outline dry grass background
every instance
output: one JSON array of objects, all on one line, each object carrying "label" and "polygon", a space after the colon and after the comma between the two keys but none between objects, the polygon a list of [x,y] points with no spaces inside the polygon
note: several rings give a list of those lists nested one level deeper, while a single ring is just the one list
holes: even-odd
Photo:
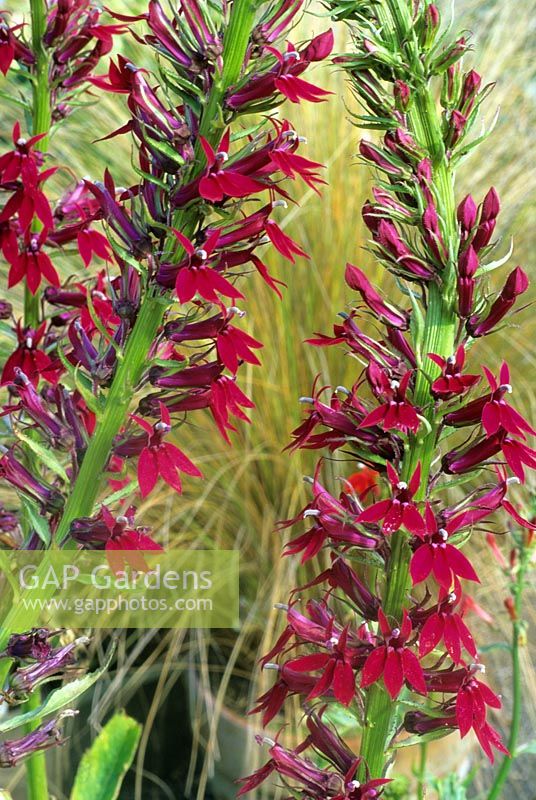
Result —
[{"label": "dry grass background", "polygon": [[[194,414],[191,424],[181,427],[180,443],[205,472],[206,483],[191,482],[182,497],[163,491],[152,496],[139,510],[147,522],[152,522],[161,541],[173,546],[197,545],[241,550],[242,629],[218,635],[148,632],[140,637],[123,635],[117,669],[93,696],[90,720],[96,727],[113,706],[140,702],[146,728],[136,767],[136,784],[124,799],[181,798],[191,785],[193,798],[209,797],[220,710],[227,705],[247,706],[263,687],[264,678],[253,667],[256,657],[272,643],[280,621],[272,605],[285,600],[295,580],[296,563],[279,558],[282,540],[274,531],[277,520],[293,516],[307,501],[302,477],[312,472],[314,455],[281,453],[301,415],[298,396],[309,393],[314,375],[321,374],[323,383],[351,383],[355,366],[337,352],[316,350],[302,343],[314,331],[328,331],[348,300],[343,283],[343,269],[347,259],[365,267],[386,292],[390,287],[363,249],[366,237],[359,213],[370,187],[370,175],[354,160],[360,133],[349,123],[345,104],[351,102],[342,76],[326,65],[317,68],[313,80],[334,92],[328,104],[284,109],[300,133],[308,137],[307,155],[325,163],[328,184],[321,197],[299,187],[299,202],[281,217],[289,233],[312,255],[291,268],[272,253],[268,259],[271,270],[289,285],[281,302],[255,277],[248,284],[248,330],[265,344],[261,368],[242,370],[241,385],[256,401],[252,426],[241,426],[231,449],[222,442],[207,415]],[[502,196],[502,251],[506,251],[510,234],[516,238],[514,258],[536,276],[531,258],[536,242],[530,222],[536,179],[533,163],[536,93],[534,78],[534,1],[524,0],[514,6],[504,0],[458,0],[455,5],[458,26],[473,30],[477,47],[472,64],[497,86],[486,110],[488,122],[500,105],[500,117],[493,136],[462,168],[459,185],[460,199],[467,190],[480,198],[492,183]],[[77,174],[98,177],[107,164],[119,182],[129,180],[129,140],[124,138],[96,145],[91,140],[116,127],[125,119],[121,99],[103,96],[88,112],[80,113],[52,142],[53,153]],[[505,355],[513,367],[517,402],[535,419],[534,380],[536,323],[531,308],[523,315],[523,326],[489,338],[478,350],[485,363],[494,364]],[[174,781],[150,772],[143,762],[148,751],[160,748],[173,760],[188,762],[189,736],[188,710],[184,706],[183,678],[187,670],[200,676],[200,685],[216,689],[208,700],[199,694],[189,773],[179,771]],[[494,629],[483,627],[480,640],[489,644],[506,640],[510,632],[502,608],[504,582],[481,539],[472,544],[484,580],[477,599],[497,618]],[[492,649],[486,656],[491,683],[503,693],[508,718],[511,674],[506,652]],[[529,651],[524,655],[526,737],[536,720],[536,681]],[[520,795],[532,800],[529,759],[513,772],[504,800]],[[319,16],[305,16],[296,39],[326,27],[318,6],[311,7]],[[56,793],[61,797],[67,752],[56,755]],[[122,12],[135,11],[142,2],[109,3]],[[175,716],[164,728],[165,711],[173,707]],[[489,774],[485,769],[476,781],[481,790]],[[528,602],[528,616],[534,618],[534,594]],[[344,48],[345,30],[338,29],[339,47]],[[251,750],[248,767],[254,768],[257,751]],[[328,484],[338,472],[327,465]],[[201,724],[205,704],[209,725]],[[452,749],[452,737],[442,747]],[[295,718],[288,716],[290,733]],[[70,758],[75,758],[76,736]]]}]

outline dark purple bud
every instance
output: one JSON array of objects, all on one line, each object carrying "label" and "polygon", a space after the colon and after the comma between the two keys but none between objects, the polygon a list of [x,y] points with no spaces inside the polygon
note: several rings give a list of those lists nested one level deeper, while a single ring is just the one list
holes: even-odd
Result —
[{"label": "dark purple bud", "polygon": [[500,205],[498,196],[493,186],[488,192],[482,204],[479,224],[472,242],[475,249],[478,252],[489,244],[496,226],[496,222],[500,209]]},{"label": "dark purple bud", "polygon": [[333,563],[330,571],[329,582],[331,586],[342,589],[345,595],[359,608],[362,615],[369,620],[377,620],[380,603],[379,599],[370,592],[355,572],[347,563],[343,558],[337,558]]},{"label": "dark purple bud", "polygon": [[42,661],[48,658],[52,650],[49,639],[57,633],[52,632],[45,628],[35,628],[28,632],[11,635],[5,650],[0,656],[8,657],[13,659]]},{"label": "dark purple bud", "polygon": [[0,300],[0,320],[5,320],[11,318],[13,309],[11,303],[5,300]]},{"label": "dark purple bud", "polygon": [[458,305],[458,314],[464,319],[468,318],[472,313],[474,298],[474,291],[476,283],[474,279],[459,277],[457,283]]},{"label": "dark purple bud", "polygon": [[475,444],[463,451],[452,450],[442,458],[442,467],[443,471],[449,474],[462,474],[469,472],[499,453],[502,448],[502,441],[498,434],[480,440]]},{"label": "dark purple bud", "polygon": [[359,151],[362,157],[371,162],[380,169],[388,174],[397,175],[401,175],[402,171],[400,168],[394,165],[384,156],[380,150],[369,142],[362,140],[359,146]]},{"label": "dark purple bud", "polygon": [[10,386],[14,394],[19,397],[21,405],[28,414],[51,439],[55,447],[68,450],[72,443],[72,438],[68,429],[46,408],[42,398],[36,391],[32,383],[20,368],[15,367],[15,376]]},{"label": "dark purple bud", "polygon": [[389,131],[385,134],[384,141],[386,148],[392,152],[400,160],[408,164],[412,164],[419,161],[422,156],[422,152],[411,135],[405,130],[400,127],[393,131]]},{"label": "dark purple bud", "polygon": [[424,238],[430,250],[435,258],[442,263],[446,256],[446,252],[439,226],[439,220],[434,203],[429,203],[424,212],[422,220],[424,231]]},{"label": "dark purple bud", "polygon": [[459,257],[458,262],[458,274],[462,277],[469,278],[473,278],[479,266],[478,256],[471,244]]},{"label": "dark purple bud", "polygon": [[220,376],[224,368],[220,362],[216,361],[199,366],[189,367],[168,375],[168,370],[158,367],[151,369],[149,378],[152,384],[161,388],[169,388],[173,389],[182,388],[200,388],[208,386]]},{"label": "dark purple bud", "polygon": [[123,204],[117,201],[115,195],[115,187],[108,171],[105,176],[105,182],[92,183],[86,180],[86,186],[94,195],[99,203],[105,219],[124,244],[134,256],[141,258],[147,255],[151,250],[151,242],[147,233],[142,227],[137,225],[133,218],[129,216]]},{"label": "dark purple bud", "polygon": [[447,414],[443,418],[445,424],[454,427],[462,427],[479,424],[482,418],[483,409],[490,400],[491,395],[489,393],[481,397],[476,399],[468,403],[461,408]]},{"label": "dark purple bud", "polygon": [[484,199],[482,205],[481,218],[481,222],[484,222],[496,219],[500,212],[500,203],[498,195],[494,187],[491,187]]},{"label": "dark purple bud", "polygon": [[461,37],[455,44],[445,50],[435,64],[435,68],[439,70],[445,70],[454,64],[460,59],[467,49],[467,43],[465,38]]},{"label": "dark purple bud", "polygon": [[319,751],[333,764],[337,767],[341,774],[346,774],[355,764],[355,755],[339,736],[335,728],[324,724],[320,717],[312,711],[307,717],[307,724],[310,740],[315,749]]},{"label": "dark purple bud", "polygon": [[436,4],[430,4],[425,8],[422,20],[422,30],[420,36],[420,40],[424,49],[429,49],[433,43],[440,25],[440,14]]},{"label": "dark purple bud", "polygon": [[419,162],[416,173],[418,182],[424,197],[427,203],[433,203],[434,199],[430,189],[430,187],[432,180],[432,168],[431,161],[425,158]]},{"label": "dark purple bud", "polygon": [[52,677],[59,677],[64,670],[75,662],[75,649],[82,644],[87,644],[90,640],[86,637],[82,637],[64,646],[52,651],[48,657],[31,665],[17,668],[10,676],[8,694],[16,699],[23,699],[33,692],[37,687]]},{"label": "dark purple bud", "polygon": [[87,302],[87,297],[85,293],[80,291],[68,290],[59,287],[47,286],[43,294],[46,301],[52,305],[57,306],[65,306],[69,308],[82,308],[86,306]]},{"label": "dark purple bud", "polygon": [[409,322],[408,315],[383,301],[381,296],[373,287],[360,269],[350,264],[346,265],[345,280],[349,287],[359,292],[364,302],[379,319],[390,326],[407,330]]},{"label": "dark purple bud", "polygon": [[391,221],[382,219],[379,224],[376,240],[392,257],[400,271],[411,274],[420,279],[428,280],[433,278],[435,274],[432,268],[416,258],[407,245],[403,242],[395,225]]},{"label": "dark purple bud", "polygon": [[16,532],[19,529],[20,523],[16,513],[6,509],[0,502],[0,533],[9,534]]},{"label": "dark purple bud", "polygon": [[500,294],[494,302],[486,317],[480,320],[474,319],[469,320],[467,324],[467,331],[474,338],[486,335],[492,331],[502,320],[508,313],[514,305],[518,296],[522,295],[528,289],[529,281],[525,272],[518,266],[510,273]]},{"label": "dark purple bud", "polygon": [[469,115],[474,106],[476,98],[482,82],[481,76],[475,71],[471,70],[465,77],[463,84],[459,108],[466,117]]},{"label": "dark purple bud", "polygon": [[412,711],[405,714],[403,725],[405,730],[410,733],[422,735],[444,728],[457,728],[458,726],[456,715],[455,713],[442,717],[431,717],[420,711]]},{"label": "dark purple bud", "polygon": [[458,279],[457,283],[458,297],[458,309],[459,315],[463,318],[469,317],[473,308],[473,301],[475,285],[474,275],[475,275],[479,265],[478,257],[471,244],[466,250],[461,253],[458,260]]},{"label": "dark purple bud", "polygon": [[63,508],[64,502],[63,497],[59,491],[44,484],[38,480],[16,459],[11,449],[0,458],[0,478],[4,479],[13,486],[37,501],[47,512],[56,514]]},{"label": "dark purple bud", "polygon": [[393,346],[408,362],[415,370],[418,367],[417,360],[414,352],[404,335],[400,329],[389,326],[388,329],[387,336],[388,340]]},{"label": "dark purple bud", "polygon": [[454,110],[451,115],[449,122],[449,130],[447,136],[447,143],[451,148],[455,146],[463,134],[468,119],[462,113],[457,110]]},{"label": "dark purple bud", "polygon": [[477,207],[474,200],[470,194],[468,194],[459,205],[457,211],[457,218],[465,238],[470,234],[476,222],[477,216]]},{"label": "dark purple bud", "polygon": [[411,93],[408,85],[404,81],[397,79],[394,84],[393,92],[396,106],[401,111],[405,111],[408,107],[410,100]]},{"label": "dark purple bud", "polygon": [[63,739],[60,724],[64,719],[75,716],[78,712],[74,710],[65,710],[55,718],[44,724],[34,731],[16,740],[7,740],[0,744],[0,768],[12,768],[27,757],[37,752],[49,749],[54,746],[63,744],[65,740]]}]

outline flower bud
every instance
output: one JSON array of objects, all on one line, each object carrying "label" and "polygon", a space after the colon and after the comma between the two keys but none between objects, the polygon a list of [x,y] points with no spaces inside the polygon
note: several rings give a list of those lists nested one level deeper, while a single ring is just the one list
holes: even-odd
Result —
[{"label": "flower bud", "polygon": [[529,281],[525,272],[518,266],[509,275],[501,292],[491,307],[486,317],[482,319],[472,319],[467,322],[467,332],[474,338],[486,335],[494,329],[508,313],[514,305],[518,296],[522,294],[528,289]]},{"label": "flower bud", "polygon": [[411,94],[409,86],[402,80],[399,79],[395,81],[393,92],[396,106],[398,110],[405,111],[409,105]]},{"label": "flower bud", "polygon": [[473,198],[469,193],[459,205],[457,211],[457,218],[464,234],[463,238],[466,239],[472,230],[476,222],[477,216],[477,207]]}]

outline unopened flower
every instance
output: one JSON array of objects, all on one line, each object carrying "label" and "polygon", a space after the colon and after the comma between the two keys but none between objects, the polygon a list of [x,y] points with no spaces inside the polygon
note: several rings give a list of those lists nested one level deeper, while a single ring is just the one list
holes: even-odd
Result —
[{"label": "unopened flower", "polygon": [[12,634],[9,639],[5,650],[3,654],[7,657],[22,661],[31,660],[42,661],[48,658],[52,652],[52,648],[49,639],[56,634],[45,628],[35,628],[25,633]]},{"label": "unopened flower", "polygon": [[7,768],[12,768],[26,758],[37,752],[43,751],[64,743],[61,728],[61,724],[64,719],[75,716],[78,712],[73,710],[67,710],[62,712],[56,717],[38,727],[37,729],[15,740],[6,740],[0,744],[0,767]]},{"label": "unopened flower", "polygon": [[474,338],[486,335],[494,329],[511,310],[519,296],[526,292],[529,284],[528,279],[525,273],[520,267],[516,267],[509,275],[503,288],[491,307],[487,315],[481,318],[471,318],[467,323],[467,329],[470,335]]}]

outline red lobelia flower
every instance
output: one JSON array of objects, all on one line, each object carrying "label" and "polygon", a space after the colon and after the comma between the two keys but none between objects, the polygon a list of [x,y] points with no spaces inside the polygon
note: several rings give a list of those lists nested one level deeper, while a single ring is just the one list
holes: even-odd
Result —
[{"label": "red lobelia flower", "polygon": [[519,412],[508,404],[504,399],[505,395],[512,391],[509,368],[507,363],[503,362],[500,369],[498,382],[490,370],[483,366],[484,371],[491,389],[491,393],[482,407],[482,424],[486,432],[490,436],[496,433],[501,428],[510,433],[524,438],[525,432],[536,436],[536,431],[522,416]]},{"label": "red lobelia flower", "polygon": [[20,123],[16,121],[13,128],[12,137],[14,148],[0,157],[0,183],[10,183],[20,178],[23,184],[28,187],[37,185],[39,175],[38,168],[43,164],[43,157],[41,153],[34,151],[35,145],[47,135],[39,134],[28,139],[21,137]]},{"label": "red lobelia flower", "polygon": [[47,237],[46,229],[38,236],[27,234],[24,249],[12,260],[8,278],[8,288],[12,288],[25,278],[30,292],[35,295],[43,278],[52,285],[58,287],[61,282],[49,256],[43,251],[42,247]]},{"label": "red lobelia flower", "polygon": [[367,377],[373,388],[375,395],[384,402],[365,417],[360,424],[361,428],[379,425],[385,430],[397,429],[405,433],[417,431],[420,425],[420,420],[416,410],[406,398],[406,395],[413,372],[409,369],[399,381],[390,379],[386,372],[372,359],[367,370]]},{"label": "red lobelia flower", "polygon": [[8,358],[2,370],[1,383],[12,382],[16,375],[16,370],[20,369],[33,385],[37,386],[41,376],[55,384],[59,374],[52,361],[45,351],[39,348],[45,334],[46,322],[42,323],[37,330],[29,328],[23,328],[21,322],[18,320],[16,330],[18,345],[14,352]]},{"label": "red lobelia flower", "polygon": [[416,691],[423,694],[428,694],[422,668],[417,657],[406,644],[412,633],[412,625],[406,609],[403,613],[403,618],[401,626],[392,628],[383,611],[379,608],[378,615],[379,624],[384,644],[377,647],[369,654],[362,669],[361,687],[365,688],[376,682],[382,675],[386,689],[393,700],[397,698],[405,681]]},{"label": "red lobelia flower", "polygon": [[461,589],[458,582],[456,590],[445,595],[438,603],[435,611],[428,616],[419,634],[419,655],[421,659],[435,649],[440,641],[444,641],[447,651],[455,664],[463,663],[462,658],[462,646],[475,659],[477,655],[476,645],[473,638],[460,613],[455,612],[455,607],[462,601]]},{"label": "red lobelia flower", "polygon": [[465,349],[462,344],[456,351],[456,355],[446,359],[432,353],[428,353],[428,357],[442,369],[442,375],[433,382],[431,386],[431,392],[434,397],[442,400],[446,400],[463,394],[467,392],[477,384],[481,379],[479,375],[462,374],[465,361]]},{"label": "red lobelia flower", "polygon": [[106,506],[101,507],[101,516],[111,535],[105,543],[105,550],[112,570],[116,573],[125,569],[126,563],[130,564],[132,568],[141,571],[147,571],[148,567],[141,553],[145,551],[162,551],[162,547],[151,538],[146,531],[147,529],[134,527],[134,520],[133,513],[128,513],[124,516],[114,517]]},{"label": "red lobelia flower", "polygon": [[148,434],[148,442],[141,452],[138,461],[138,480],[142,497],[146,497],[153,489],[159,476],[172,488],[179,493],[183,492],[180,476],[180,471],[193,477],[202,477],[201,472],[182,452],[178,447],[163,440],[166,434],[170,432],[171,428],[169,410],[160,402],[161,419],[153,426],[140,417],[133,415],[132,419]]},{"label": "red lobelia flower", "polygon": [[396,471],[389,462],[386,463],[387,473],[392,489],[392,497],[378,502],[366,508],[357,518],[357,522],[365,524],[382,521],[382,532],[388,535],[394,533],[403,526],[410,532],[417,535],[423,531],[425,527],[424,520],[412,498],[419,488],[421,479],[421,470],[420,463],[416,468],[408,484],[400,480]]},{"label": "red lobelia flower", "polygon": [[111,247],[106,238],[103,234],[88,227],[85,227],[77,233],[77,243],[79,252],[86,267],[88,267],[92,260],[94,255],[105,261],[110,261],[112,252]]},{"label": "red lobelia flower", "polygon": [[440,528],[431,506],[427,503],[425,513],[425,529],[415,534],[420,541],[417,545],[410,564],[410,573],[414,584],[422,582],[432,573],[440,585],[446,590],[450,588],[456,576],[468,580],[480,582],[476,572],[467,558],[453,545],[448,542],[449,535],[459,529],[457,522],[463,523],[465,520],[459,517],[452,520],[448,523],[446,528]]},{"label": "red lobelia flower", "polygon": [[335,697],[341,704],[348,706],[355,695],[355,677],[352,662],[353,651],[347,646],[348,628],[344,628],[340,636],[333,634],[325,644],[329,648],[329,652],[319,652],[301,656],[286,663],[288,667],[298,672],[309,672],[322,670],[322,675],[315,683],[307,697],[308,701],[324,695],[331,689]]},{"label": "red lobelia flower", "polygon": [[187,254],[189,260],[178,272],[175,287],[180,303],[190,302],[197,293],[210,302],[219,303],[217,292],[234,300],[243,298],[242,293],[237,289],[215,268],[210,268],[210,257],[216,247],[220,234],[219,229],[214,229],[201,249],[196,249],[191,241],[177,230],[173,230],[175,235]]},{"label": "red lobelia flower", "polygon": [[232,166],[224,167],[229,158],[228,153],[231,132],[227,131],[221,141],[216,153],[206,139],[200,136],[200,141],[206,156],[208,168],[205,174],[199,182],[199,192],[202,197],[212,202],[220,202],[225,197],[240,198],[255,194],[267,188],[266,184],[234,170]]}]

